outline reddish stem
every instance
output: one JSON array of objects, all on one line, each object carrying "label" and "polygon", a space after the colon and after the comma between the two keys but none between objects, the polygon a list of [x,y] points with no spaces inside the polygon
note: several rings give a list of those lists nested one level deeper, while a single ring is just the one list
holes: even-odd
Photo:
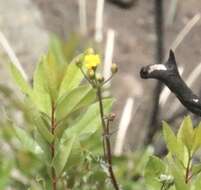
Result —
[{"label": "reddish stem", "polygon": [[[55,106],[53,101],[52,105],[51,118],[51,131],[52,135],[54,135],[56,127],[55,111]],[[55,170],[53,166],[51,167],[52,183],[52,190],[57,190],[57,179]],[[51,155],[52,161],[55,155],[55,143],[54,140],[50,146],[51,150]]]},{"label": "reddish stem", "polygon": [[97,95],[99,103],[100,115],[102,125],[103,129],[103,138],[104,144],[103,142],[104,153],[106,153],[106,160],[108,165],[108,169],[111,181],[115,190],[119,190],[120,189],[117,182],[116,178],[113,171],[112,162],[112,155],[110,139],[109,135],[109,121],[107,121],[107,126],[104,119],[104,114],[102,98],[101,88],[99,86],[97,89]]}]

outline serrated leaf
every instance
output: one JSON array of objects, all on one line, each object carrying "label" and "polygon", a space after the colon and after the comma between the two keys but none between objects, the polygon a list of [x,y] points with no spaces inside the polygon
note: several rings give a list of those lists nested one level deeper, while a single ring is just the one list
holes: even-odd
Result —
[{"label": "serrated leaf", "polygon": [[59,97],[61,97],[66,93],[70,92],[72,89],[77,88],[80,83],[84,77],[79,68],[74,62],[73,62],[69,64],[67,68],[62,81],[60,86],[59,93]]},{"label": "serrated leaf", "polygon": [[148,186],[149,190],[160,190],[162,185],[159,180],[159,178],[161,174],[165,174],[166,167],[162,160],[161,160],[155,156],[151,156],[145,168],[145,172],[144,174],[146,185]]},{"label": "serrated leaf", "polygon": [[26,94],[30,95],[32,90],[28,82],[23,76],[22,74],[14,64],[10,64],[10,66],[11,74],[16,83],[22,92]]},{"label": "serrated leaf", "polygon": [[182,139],[181,140],[188,149],[189,153],[191,150],[193,145],[194,139],[194,134],[192,121],[190,117],[191,116],[186,116],[188,117],[185,117],[182,123],[178,132],[178,136],[177,134],[178,139]]},{"label": "serrated leaf", "polygon": [[[99,107],[99,103],[97,102],[90,106],[86,112],[76,121],[75,121],[74,125],[69,128],[68,127],[64,133],[64,136],[68,137],[74,134],[78,136],[89,136],[94,133],[95,133],[97,129],[101,126],[100,115]],[[113,102],[113,100],[111,99],[106,99],[104,100],[103,101],[104,111],[105,113],[109,112],[112,106]]]},{"label": "serrated leaf", "polygon": [[61,176],[60,175],[62,172],[67,162],[69,157],[74,143],[76,139],[76,136],[74,135],[69,139],[67,139],[64,141],[63,142],[61,141],[58,147],[58,151],[54,159],[52,164],[54,167],[56,171],[57,175],[57,176]]},{"label": "serrated leaf", "polygon": [[75,111],[80,108],[84,105],[88,104],[93,103],[94,99],[95,99],[94,90],[88,85],[84,85],[74,89],[69,93],[65,96],[61,98],[57,104],[56,111],[56,117],[58,121],[59,121],[63,119],[69,115],[70,113]]}]

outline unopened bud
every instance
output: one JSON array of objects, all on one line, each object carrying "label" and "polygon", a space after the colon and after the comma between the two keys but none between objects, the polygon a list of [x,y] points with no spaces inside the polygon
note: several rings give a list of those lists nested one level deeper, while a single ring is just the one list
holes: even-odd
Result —
[{"label": "unopened bud", "polygon": [[94,79],[95,75],[95,73],[93,69],[89,69],[91,70],[88,70],[88,76],[90,79]]},{"label": "unopened bud", "polygon": [[114,120],[116,116],[116,114],[114,113],[110,113],[108,116],[108,120],[110,121],[114,121]]},{"label": "unopened bud", "polygon": [[88,48],[85,52],[85,54],[95,54],[95,52],[93,48]]},{"label": "unopened bud", "polygon": [[97,81],[100,83],[104,82],[104,77],[102,75],[98,74],[96,76]]},{"label": "unopened bud", "polygon": [[83,66],[82,65],[83,59],[83,54],[78,55],[76,58],[75,56],[74,63],[79,67]]},{"label": "unopened bud", "polygon": [[113,74],[117,73],[118,69],[118,67],[114,62],[111,67],[111,71]]}]

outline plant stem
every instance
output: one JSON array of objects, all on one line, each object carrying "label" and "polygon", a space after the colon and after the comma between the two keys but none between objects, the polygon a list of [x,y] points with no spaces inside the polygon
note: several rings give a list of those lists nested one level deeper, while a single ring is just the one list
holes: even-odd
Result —
[{"label": "plant stem", "polygon": [[[51,118],[51,131],[52,135],[54,135],[56,127],[55,112],[55,106],[53,101],[52,103]],[[57,180],[56,173],[53,165],[51,168],[52,186],[52,190],[57,190]],[[55,143],[54,140],[50,146],[51,150],[51,155],[52,161],[55,155]]]},{"label": "plant stem", "polygon": [[187,184],[189,180],[190,167],[191,161],[191,157],[190,155],[188,161],[187,165],[185,179],[185,183]]},{"label": "plant stem", "polygon": [[104,119],[104,112],[103,107],[102,96],[101,87],[97,87],[97,95],[99,103],[100,115],[102,125],[103,129],[103,145],[104,151],[106,155],[106,158],[108,166],[108,171],[110,176],[111,182],[112,183],[115,190],[119,190],[120,189],[117,182],[116,178],[113,171],[112,162],[112,158],[111,145],[110,141],[109,126],[109,122],[107,119],[107,125]]}]

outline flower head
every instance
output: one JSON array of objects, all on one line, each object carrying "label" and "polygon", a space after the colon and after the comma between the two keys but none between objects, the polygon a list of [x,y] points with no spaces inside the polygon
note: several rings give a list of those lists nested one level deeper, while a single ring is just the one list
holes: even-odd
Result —
[{"label": "flower head", "polygon": [[84,57],[84,65],[86,66],[88,70],[96,68],[101,62],[101,59],[99,55],[97,54],[86,54]]}]

